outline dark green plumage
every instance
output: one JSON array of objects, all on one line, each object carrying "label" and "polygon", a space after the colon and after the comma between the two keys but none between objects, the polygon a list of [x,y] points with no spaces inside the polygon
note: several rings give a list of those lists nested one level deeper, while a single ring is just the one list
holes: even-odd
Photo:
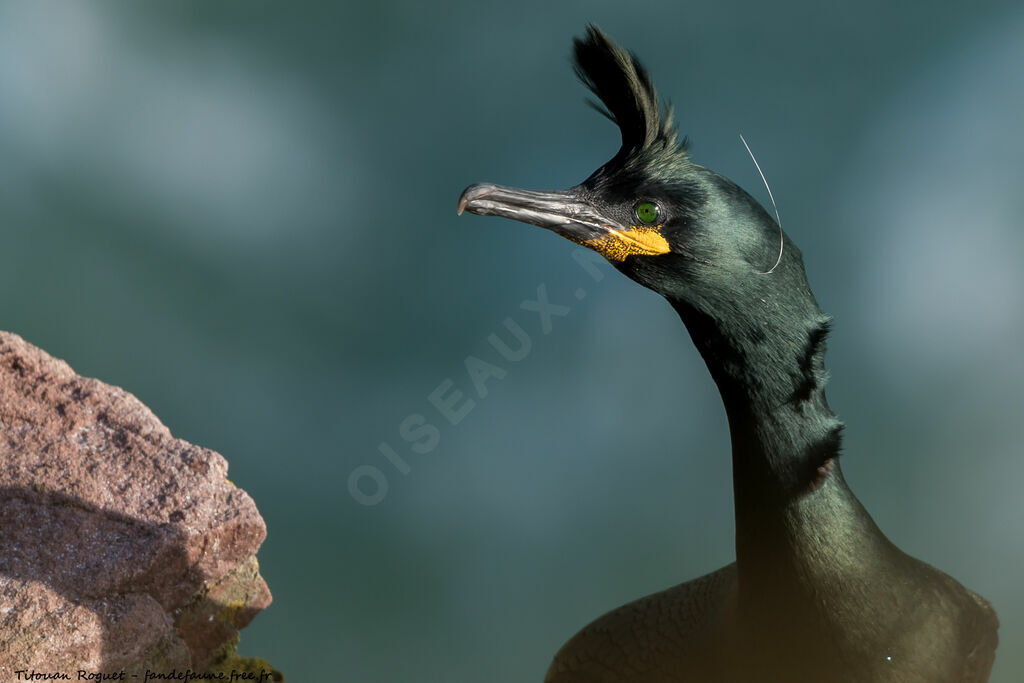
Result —
[{"label": "dark green plumage", "polygon": [[558,192],[523,191],[492,185],[471,185],[460,198],[460,211],[503,216],[544,227],[604,254],[625,275],[665,297],[681,317],[720,390],[731,428],[738,561],[720,570],[614,610],[581,631],[557,655],[548,674],[548,682],[775,681],[829,683],[980,683],[988,678],[996,645],[997,618],[987,602],[943,573],[901,552],[883,535],[846,484],[838,461],[842,426],[826,403],[824,353],[830,319],[821,312],[808,285],[800,252],[757,202],[731,181],[692,162],[642,65],[593,26],[575,44],[576,71],[623,133],[619,153],[578,186]]}]

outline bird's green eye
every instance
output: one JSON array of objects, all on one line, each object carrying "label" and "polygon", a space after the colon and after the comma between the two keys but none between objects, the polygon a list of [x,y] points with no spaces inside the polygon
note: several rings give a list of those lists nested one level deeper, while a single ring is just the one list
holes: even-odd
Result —
[{"label": "bird's green eye", "polygon": [[647,224],[654,224],[659,220],[660,214],[659,207],[654,202],[642,202],[636,205],[635,210],[636,215],[640,222]]}]

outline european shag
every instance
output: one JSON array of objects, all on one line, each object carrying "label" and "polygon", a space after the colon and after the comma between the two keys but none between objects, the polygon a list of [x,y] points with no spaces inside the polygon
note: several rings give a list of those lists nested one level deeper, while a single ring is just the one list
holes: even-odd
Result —
[{"label": "european shag", "polygon": [[545,679],[550,683],[630,681],[849,683],[975,683],[987,680],[997,644],[997,616],[988,602],[947,575],[899,550],[880,530],[847,485],[839,463],[842,424],[826,403],[824,357],[829,318],[821,312],[809,287],[799,251],[760,204],[731,181],[693,162],[677,135],[670,108],[662,107],[648,74],[636,58],[592,26],[574,44],[575,72],[604,106],[598,109],[621,128],[622,146],[615,156],[579,185],[563,191],[529,191],[488,184],[470,185],[459,198],[458,211],[500,216],[540,226],[600,253],[625,275],[666,298],[682,319],[719,389],[731,432],[737,562],[704,576],[617,608],[584,628],[558,651]]}]

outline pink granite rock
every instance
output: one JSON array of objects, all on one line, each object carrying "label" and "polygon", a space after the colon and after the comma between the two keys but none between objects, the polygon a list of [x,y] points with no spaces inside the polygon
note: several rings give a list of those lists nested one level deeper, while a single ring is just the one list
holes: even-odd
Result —
[{"label": "pink granite rock", "polygon": [[221,455],[178,439],[136,398],[119,388],[76,375],[68,365],[10,333],[0,332],[0,681],[16,680],[15,671],[65,672],[136,671],[205,670],[272,597],[256,566],[255,555],[267,532],[252,499],[226,479],[228,464]]}]

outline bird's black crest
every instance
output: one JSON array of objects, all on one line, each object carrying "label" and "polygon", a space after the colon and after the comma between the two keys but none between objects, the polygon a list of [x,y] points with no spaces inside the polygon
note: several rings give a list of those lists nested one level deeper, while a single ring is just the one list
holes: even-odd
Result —
[{"label": "bird's black crest", "polygon": [[618,46],[594,25],[588,25],[585,38],[574,38],[574,67],[579,78],[603,104],[590,103],[600,112],[619,126],[622,137],[622,154],[638,153],[657,146],[665,151],[684,151],[686,145],[679,146],[671,107],[667,105],[663,112],[655,89],[647,71],[634,55]]}]

